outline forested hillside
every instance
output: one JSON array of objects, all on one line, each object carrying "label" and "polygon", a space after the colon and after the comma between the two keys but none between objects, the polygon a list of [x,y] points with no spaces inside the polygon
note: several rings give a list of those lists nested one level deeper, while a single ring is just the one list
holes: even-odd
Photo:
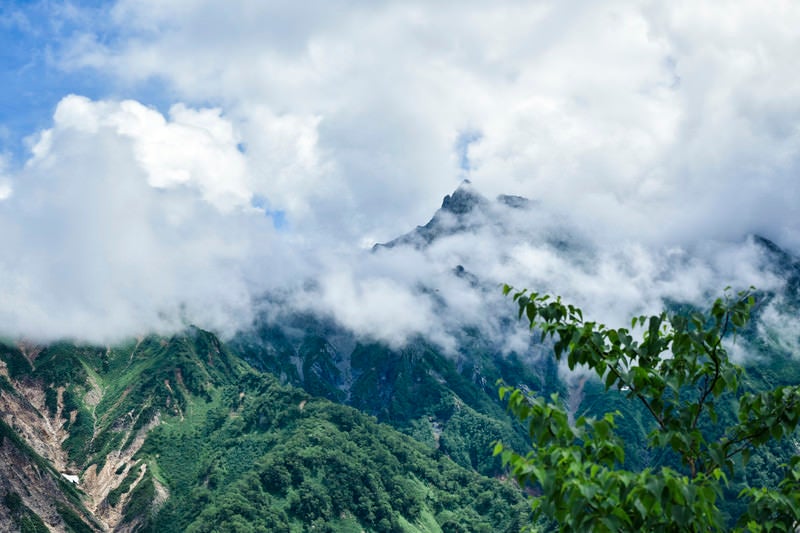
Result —
[{"label": "forested hillside", "polygon": [[[525,522],[526,510],[519,491],[510,483],[483,476],[470,467],[469,444],[462,444],[462,467],[434,444],[430,425],[428,443],[418,442],[354,409],[313,396],[299,388],[279,384],[275,377],[252,369],[207,332],[195,330],[170,338],[152,337],[111,349],[83,348],[64,344],[35,348],[4,345],[0,411],[3,415],[3,487],[3,520],[26,532],[44,524],[66,531],[120,530],[167,531],[268,531],[315,530],[430,531],[459,529],[473,531],[516,531]],[[473,449],[471,458],[488,465],[492,461],[487,448]],[[75,485],[64,475],[77,476]]]}]

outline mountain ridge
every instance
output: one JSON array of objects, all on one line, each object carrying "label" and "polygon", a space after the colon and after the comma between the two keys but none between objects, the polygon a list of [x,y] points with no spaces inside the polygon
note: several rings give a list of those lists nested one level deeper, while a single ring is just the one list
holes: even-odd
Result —
[{"label": "mountain ridge", "polygon": [[[390,249],[399,246],[410,245],[418,249],[424,249],[437,237],[454,234],[472,229],[488,218],[493,203],[476,190],[468,179],[463,181],[454,192],[445,196],[442,201],[441,206],[425,225],[418,226],[413,230],[388,242],[375,244],[372,248],[373,252],[386,248]],[[501,205],[506,208],[523,210],[531,208],[534,203],[530,200],[520,196],[506,195],[500,195],[494,200],[494,205]],[[468,220],[468,215],[477,215],[481,219],[475,222]]]}]

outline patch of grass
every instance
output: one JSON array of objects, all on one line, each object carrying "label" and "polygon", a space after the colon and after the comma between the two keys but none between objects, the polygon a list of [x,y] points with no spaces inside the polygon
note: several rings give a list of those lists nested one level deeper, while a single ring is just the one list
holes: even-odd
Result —
[{"label": "patch of grass", "polygon": [[130,469],[130,470],[119,486],[109,492],[106,499],[109,504],[114,508],[118,504],[122,496],[128,492],[131,486],[141,474],[142,467],[141,462]]},{"label": "patch of grass", "polygon": [[153,479],[148,470],[141,481],[134,489],[123,511],[124,517],[122,522],[128,523],[138,519],[148,519],[151,511],[153,502],[155,498],[155,485]]},{"label": "patch of grass", "polygon": [[34,513],[31,509],[24,505],[21,497],[16,492],[10,492],[6,494],[3,502],[10,512],[11,518],[22,533],[48,533],[49,530],[39,516]]},{"label": "patch of grass", "polygon": [[81,516],[68,506],[60,501],[55,501],[56,510],[63,520],[67,529],[71,533],[95,533],[95,529],[91,527],[83,520]]}]

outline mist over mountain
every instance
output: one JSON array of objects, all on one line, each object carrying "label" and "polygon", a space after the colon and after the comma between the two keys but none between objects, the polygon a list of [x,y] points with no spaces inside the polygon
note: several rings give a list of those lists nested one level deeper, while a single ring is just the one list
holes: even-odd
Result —
[{"label": "mist over mountain", "polygon": [[447,348],[454,347],[454,335],[465,326],[474,327],[508,349],[522,341],[499,325],[513,313],[509,302],[500,296],[501,283],[561,295],[608,323],[625,323],[630,316],[659,311],[667,301],[704,305],[728,287],[739,290],[754,286],[765,291],[781,290],[787,281],[786,260],[776,260],[777,246],[762,237],[748,236],[736,242],[699,241],[690,246],[649,246],[631,241],[606,242],[596,241],[569,219],[552,215],[537,202],[518,197],[501,196],[491,201],[468,182],[463,182],[452,195],[448,195],[429,222],[385,244],[376,244],[371,253],[361,253],[327,267],[313,285],[286,298],[289,305],[309,312],[322,313],[358,333],[399,346],[415,334],[428,338]]},{"label": "mist over mountain", "polygon": [[[776,290],[786,283],[786,270],[774,244],[761,237],[746,237],[734,242],[698,240],[685,246],[643,244],[635,241],[598,239],[569,217],[550,212],[542,202],[506,194],[490,200],[467,180],[449,195],[427,223],[395,239],[368,249],[338,246],[307,248],[296,236],[274,229],[272,220],[253,206],[226,213],[215,209],[201,210],[194,200],[143,184],[137,175],[117,172],[113,187],[99,176],[93,186],[102,186],[104,200],[88,211],[64,189],[44,186],[45,174],[36,174],[32,164],[28,183],[15,194],[40,202],[7,218],[8,226],[19,230],[2,234],[8,248],[19,250],[14,262],[6,265],[7,298],[1,307],[3,335],[40,341],[64,338],[106,343],[154,332],[168,334],[192,324],[228,337],[249,327],[257,316],[307,312],[332,319],[361,337],[375,339],[399,347],[415,336],[424,336],[447,350],[455,350],[457,333],[466,326],[475,328],[509,350],[525,341],[500,326],[511,314],[510,304],[500,296],[501,283],[562,295],[610,323],[624,321],[631,315],[658,311],[666,300],[702,304],[726,287]],[[64,217],[91,221],[91,232],[75,231],[57,223]],[[187,227],[208,229],[201,240],[185,239]],[[53,173],[61,171],[46,159],[44,147],[38,163]],[[43,209],[54,198],[58,198],[59,209]],[[153,200],[160,209],[141,209]]]},{"label": "mist over mountain", "polygon": [[[766,238],[753,236],[737,243],[717,243],[704,249],[658,251],[640,246],[600,247],[575,227],[550,217],[537,202],[504,195],[492,201],[465,182],[444,200],[429,222],[386,244],[344,255],[296,288],[266,290],[253,298],[235,331],[227,339],[191,326],[170,337],[151,334],[109,346],[22,342],[0,343],[0,523],[48,525],[59,531],[202,531],[264,523],[276,530],[317,527],[378,531],[438,531],[453,527],[469,530],[518,531],[527,518],[521,490],[507,482],[498,458],[491,455],[492,444],[499,439],[524,451],[527,437],[498,401],[495,384],[499,378],[535,395],[560,394],[571,416],[620,409],[627,466],[643,469],[662,459],[651,456],[639,406],[580,372],[568,373],[552,359],[548,345],[517,323],[512,303],[502,296],[496,279],[517,277],[534,290],[559,290],[587,308],[587,317],[608,321],[623,313],[705,305],[719,295],[724,278],[736,289],[753,282],[760,285],[752,325],[727,350],[748,369],[747,387],[795,382],[800,372],[797,311],[800,307],[800,260]],[[719,504],[735,520],[740,489],[769,477],[796,449],[790,441],[758,453]]]},{"label": "mist over mountain", "polygon": [[[746,236],[760,234],[794,255],[800,251],[797,218],[800,100],[796,6],[737,3],[725,11],[678,2],[663,6],[500,2],[487,5],[317,3],[314,8],[242,1],[164,4],[117,0],[11,4],[0,9],[9,75],[0,112],[0,320],[3,335],[48,340],[67,337],[106,343],[153,331],[174,332],[192,323],[230,336],[252,320],[265,294],[280,292],[291,305],[333,313],[361,332],[397,342],[420,331],[448,343],[448,320],[418,288],[427,286],[472,323],[489,314],[475,299],[480,294],[449,274],[460,265],[484,287],[503,281],[579,297],[610,321],[635,309],[656,309],[662,298],[697,300],[728,285],[773,286],[758,274],[759,253]],[[369,255],[362,252],[425,223],[465,177],[486,203],[445,206],[414,239]],[[382,301],[415,308],[390,321]],[[530,199],[530,206],[513,208],[516,196]]]}]

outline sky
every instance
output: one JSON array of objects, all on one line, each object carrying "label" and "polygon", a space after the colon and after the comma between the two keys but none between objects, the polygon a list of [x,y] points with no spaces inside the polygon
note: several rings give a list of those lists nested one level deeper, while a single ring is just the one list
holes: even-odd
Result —
[{"label": "sky", "polygon": [[[193,323],[228,335],[252,319],[255,301],[266,292],[285,291],[293,305],[327,312],[357,330],[397,343],[417,332],[448,340],[432,299],[418,294],[422,284],[439,286],[447,302],[475,321],[485,312],[483,294],[472,293],[447,276],[457,261],[494,283],[533,284],[566,293],[613,316],[653,307],[676,292],[695,299],[729,281],[774,284],[753,274],[759,259],[745,236],[758,232],[797,254],[800,248],[800,4],[793,1],[606,1],[389,1],[143,0],[93,1],[4,1],[0,18],[0,334],[46,340],[64,337],[106,343],[151,331],[168,332]],[[425,223],[465,178],[482,195],[515,194],[536,200],[536,213],[514,218],[517,232],[475,231],[423,252],[398,251],[379,259],[367,250]],[[568,227],[592,245],[594,267],[564,266],[540,236]]]}]

